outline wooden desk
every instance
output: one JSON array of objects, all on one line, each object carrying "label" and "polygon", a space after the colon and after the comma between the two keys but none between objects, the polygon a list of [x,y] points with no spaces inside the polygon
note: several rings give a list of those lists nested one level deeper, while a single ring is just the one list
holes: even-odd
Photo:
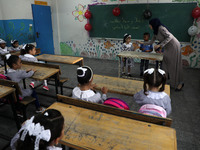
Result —
[{"label": "wooden desk", "polygon": [[79,63],[80,66],[83,66],[83,57],[78,57],[66,56],[56,55],[44,54],[36,57],[39,61],[52,62],[61,63],[70,64],[74,64]]},{"label": "wooden desk", "polygon": [[58,69],[53,68],[49,68],[42,66],[37,66],[33,64],[33,65],[26,64],[22,64],[22,69],[24,70],[33,69],[37,70],[31,78],[38,80],[44,80],[58,73],[59,73],[60,70]]},{"label": "wooden desk", "polygon": [[[163,59],[163,54],[157,53],[150,53],[144,52],[128,51],[124,51],[120,53],[117,55],[119,58],[122,58],[120,57],[124,58],[122,57],[131,58],[136,58],[149,60],[153,60],[162,61]],[[120,59],[119,59],[119,63],[118,67],[119,65],[118,77],[122,76],[121,75],[121,59]]]},{"label": "wooden desk", "polygon": [[13,103],[17,102],[16,96],[15,93],[15,89],[13,88],[1,85],[1,82],[0,85],[0,98],[2,98],[6,96],[10,96],[8,97],[12,108],[14,118],[18,129],[19,130],[21,126],[18,119],[15,107],[15,104]]},{"label": "wooden desk", "polygon": [[[28,62],[23,62],[22,67],[23,70],[32,69],[33,69],[37,70],[31,78],[35,79],[36,80],[44,80],[52,76],[54,76],[55,82],[55,86],[56,94],[58,94],[58,83],[60,71],[59,66],[57,65],[44,64],[40,63]],[[24,82],[24,88],[26,87],[25,84],[25,80],[23,80]]]},{"label": "wooden desk", "polygon": [[[145,82],[141,81],[133,80],[129,79],[125,79],[116,77],[111,77],[107,76],[97,75],[95,74],[93,78],[93,83],[95,84],[96,82],[97,86],[96,89],[100,90],[104,86],[108,88],[108,92],[121,94],[126,95],[132,96],[136,93],[142,90],[143,88],[143,83]],[[169,85],[165,85],[165,91],[170,97],[170,87]]]},{"label": "wooden desk", "polygon": [[71,105],[60,103],[55,103],[48,108],[50,109],[56,109],[61,112],[65,119],[64,136],[60,142],[60,143],[77,149],[104,150],[130,150],[134,149],[139,150],[161,150],[177,150],[176,137],[176,131],[171,128],[144,122],[138,121],[131,119],[97,111]]}]

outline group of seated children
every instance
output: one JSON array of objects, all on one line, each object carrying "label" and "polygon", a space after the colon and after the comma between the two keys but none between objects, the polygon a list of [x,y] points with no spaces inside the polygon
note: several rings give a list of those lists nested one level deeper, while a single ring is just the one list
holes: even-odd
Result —
[{"label": "group of seated children", "polygon": [[[134,67],[134,60],[130,58],[123,57],[121,60],[121,64],[122,76],[126,74],[125,72],[128,71],[127,76],[131,77],[131,67]],[[123,40],[122,51],[135,51],[136,49],[131,42],[131,35],[126,33],[124,36]],[[140,44],[140,50],[143,52],[152,52],[153,50],[153,46],[151,45],[145,44],[149,42],[150,34],[147,32],[146,31],[143,35],[144,44],[142,44]],[[140,68],[140,76],[144,76],[143,75],[144,70],[147,70],[149,66],[149,60],[141,59]],[[156,67],[158,70],[158,66],[159,64],[161,69],[162,67],[162,62],[156,61]],[[162,53],[163,51],[164,50],[159,48],[154,51],[157,53]]]},{"label": "group of seated children", "polygon": [[[170,114],[171,110],[171,100],[169,96],[164,92],[166,81],[166,75],[164,71],[160,69],[156,69],[152,68],[144,71],[144,89],[134,95],[134,99],[136,103],[138,103],[141,107],[139,111],[139,112],[147,114],[154,115],[161,117],[165,117],[165,118]],[[75,87],[72,92],[72,97],[78,99],[95,103],[100,103],[107,104],[109,103],[105,100],[107,99],[108,101],[106,94],[108,90],[105,86],[101,89],[102,93],[102,95],[99,93],[94,91],[95,84],[92,84],[93,78],[93,72],[91,68],[87,66],[82,67],[77,68],[77,79],[79,83],[79,86]],[[129,106],[125,108],[129,109]]]}]

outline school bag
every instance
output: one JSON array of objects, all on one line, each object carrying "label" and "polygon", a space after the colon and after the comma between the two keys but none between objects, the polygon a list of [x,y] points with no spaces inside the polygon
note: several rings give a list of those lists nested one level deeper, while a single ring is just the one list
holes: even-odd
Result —
[{"label": "school bag", "polygon": [[141,107],[139,110],[140,113],[151,115],[165,118],[167,117],[167,114],[164,108],[161,107],[153,104],[146,104],[142,106]]},{"label": "school bag", "polygon": [[118,108],[122,109],[129,110],[129,107],[127,103],[120,99],[114,98],[107,98],[104,102],[103,104],[109,106]]}]

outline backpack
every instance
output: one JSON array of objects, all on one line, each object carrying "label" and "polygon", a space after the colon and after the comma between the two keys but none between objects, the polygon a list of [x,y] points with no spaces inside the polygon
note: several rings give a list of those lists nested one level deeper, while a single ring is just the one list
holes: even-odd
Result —
[{"label": "backpack", "polygon": [[146,104],[142,106],[141,107],[139,110],[140,113],[142,113],[155,116],[166,118],[167,116],[167,114],[164,108],[161,107],[153,104]]},{"label": "backpack", "polygon": [[10,78],[2,74],[0,74],[0,79],[9,80],[10,80]]},{"label": "backpack", "polygon": [[120,99],[114,98],[109,98],[105,100],[103,104],[109,106],[118,108],[122,109],[129,110],[129,107],[127,103]]}]

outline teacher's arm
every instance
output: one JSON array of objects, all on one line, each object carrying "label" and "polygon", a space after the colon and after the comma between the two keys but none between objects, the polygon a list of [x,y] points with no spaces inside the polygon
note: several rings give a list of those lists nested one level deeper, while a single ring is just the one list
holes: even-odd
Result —
[{"label": "teacher's arm", "polygon": [[147,45],[151,45],[155,42],[156,38],[155,34],[152,39],[150,39],[152,40],[148,42],[144,42],[136,41],[140,44]]},{"label": "teacher's arm", "polygon": [[160,34],[164,36],[164,41],[163,41],[159,44],[161,48],[162,47],[163,47],[172,40],[173,36],[165,27],[161,26],[160,25],[159,32],[162,33]]}]

